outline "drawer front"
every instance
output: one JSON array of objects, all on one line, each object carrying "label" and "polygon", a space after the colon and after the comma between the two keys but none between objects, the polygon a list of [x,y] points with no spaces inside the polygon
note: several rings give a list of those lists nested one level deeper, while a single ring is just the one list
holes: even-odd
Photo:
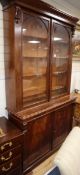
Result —
[{"label": "drawer front", "polygon": [[8,161],[0,166],[0,175],[6,175],[15,169],[19,166],[21,167],[21,155],[17,156],[16,158],[12,159],[9,161]]},{"label": "drawer front", "polygon": [[17,137],[11,140],[8,140],[7,142],[0,145],[0,154],[5,152],[6,151],[11,149],[19,145],[20,143],[21,145],[22,140],[22,136],[18,136],[20,137]]},{"label": "drawer front", "polygon": [[22,175],[22,170],[21,166],[18,166],[17,168],[13,170],[6,174],[7,175]]},{"label": "drawer front", "polygon": [[17,148],[11,149],[9,150],[2,154],[1,153],[0,160],[0,164],[4,163],[9,160],[15,157],[21,153],[21,146],[20,145],[16,147]]}]

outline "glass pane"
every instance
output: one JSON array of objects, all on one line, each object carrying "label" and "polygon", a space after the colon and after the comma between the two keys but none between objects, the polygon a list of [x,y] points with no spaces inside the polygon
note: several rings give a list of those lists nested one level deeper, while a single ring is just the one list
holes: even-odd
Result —
[{"label": "glass pane", "polygon": [[53,96],[57,95],[56,96],[61,94],[67,92],[67,83],[68,67],[69,51],[69,34],[65,27],[58,24],[54,24],[53,29],[53,33],[52,38],[53,46],[52,63],[52,94]]},{"label": "glass pane", "polygon": [[23,103],[29,102],[30,103],[34,102],[35,101],[43,100],[47,98],[47,86],[46,88],[47,80],[47,64],[49,48],[48,43],[49,43],[48,38],[48,21],[34,16],[24,14],[23,26],[22,31],[22,49],[23,67]]},{"label": "glass pane", "polygon": [[[30,79],[27,78],[27,81],[25,78],[23,81],[24,95],[23,93],[24,97],[30,97],[28,96],[32,95],[30,96],[40,94],[44,92],[45,92],[45,87],[46,89],[45,84],[46,86],[45,77],[39,76],[37,77],[39,78],[35,77],[34,77]],[[40,86],[39,87],[38,89],[36,85]],[[27,85],[27,89],[26,87]]]}]

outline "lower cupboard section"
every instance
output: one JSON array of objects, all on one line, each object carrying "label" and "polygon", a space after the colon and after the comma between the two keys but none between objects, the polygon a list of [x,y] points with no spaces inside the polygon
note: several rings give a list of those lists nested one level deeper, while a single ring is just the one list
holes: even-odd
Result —
[{"label": "lower cupboard section", "polygon": [[73,104],[68,104],[63,107],[61,107],[55,111],[51,112],[48,114],[41,116],[38,117],[31,121],[27,123],[27,130],[25,130],[24,135],[24,139],[23,160],[23,170],[24,172],[28,172],[34,167],[40,163],[41,163],[41,161],[46,159],[47,158],[57,150],[65,139],[68,134],[72,128],[73,114]]}]

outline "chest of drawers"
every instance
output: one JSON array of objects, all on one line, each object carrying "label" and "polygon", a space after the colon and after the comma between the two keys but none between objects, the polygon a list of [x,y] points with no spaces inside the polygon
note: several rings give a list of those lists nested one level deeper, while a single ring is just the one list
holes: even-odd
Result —
[{"label": "chest of drawers", "polygon": [[21,164],[22,156],[22,132],[12,123],[4,117],[1,117],[0,120],[0,175],[21,175],[22,173],[22,162]]}]

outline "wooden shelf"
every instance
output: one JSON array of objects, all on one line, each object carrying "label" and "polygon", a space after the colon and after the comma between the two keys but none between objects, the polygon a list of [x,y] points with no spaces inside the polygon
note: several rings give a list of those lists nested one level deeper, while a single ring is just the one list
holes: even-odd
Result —
[{"label": "wooden shelf", "polygon": [[44,76],[46,76],[46,74],[35,74],[33,75],[23,75],[23,79],[27,79],[36,78],[40,78]]},{"label": "wooden shelf", "polygon": [[47,59],[49,57],[45,56],[47,57],[35,57],[31,55],[30,57],[24,57],[24,56],[21,58],[26,59]]},{"label": "wooden shelf", "polygon": [[55,86],[54,89],[52,87],[52,91],[61,90],[61,89],[65,89],[65,86]]},{"label": "wooden shelf", "polygon": [[62,75],[67,73],[67,71],[57,71],[51,74],[57,76]]},{"label": "wooden shelf", "polygon": [[58,44],[64,44],[69,45],[69,42],[66,42],[66,40],[59,40],[55,41],[54,39],[54,45],[55,43]]},{"label": "wooden shelf", "polygon": [[53,59],[69,59],[69,57],[53,57]]},{"label": "wooden shelf", "polygon": [[54,96],[58,96],[67,92],[67,90],[65,86],[61,86],[63,87],[57,87],[54,89],[52,89],[52,95]]},{"label": "wooden shelf", "polygon": [[28,88],[23,91],[23,98],[25,98],[31,96],[31,97],[36,95],[45,93],[46,89],[45,91],[45,88],[39,87],[40,88],[34,87],[30,87],[32,88]]},{"label": "wooden shelf", "polygon": [[[30,96],[28,95],[23,97],[23,101],[26,101],[26,97],[29,101],[31,99],[32,102],[32,98],[36,98],[34,99],[39,98],[41,98],[47,96],[45,95],[46,91],[45,91],[41,93],[37,93]],[[38,96],[35,96],[36,95]]]}]

